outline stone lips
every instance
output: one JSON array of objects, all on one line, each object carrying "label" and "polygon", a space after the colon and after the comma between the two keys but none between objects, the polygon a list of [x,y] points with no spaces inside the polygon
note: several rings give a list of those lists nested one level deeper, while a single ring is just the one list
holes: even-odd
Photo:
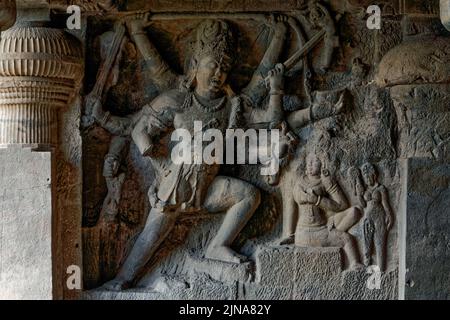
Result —
[{"label": "stone lips", "polygon": [[437,36],[435,37],[416,37],[408,40],[389,51],[383,58],[379,66],[375,79],[378,85],[384,87],[389,87],[397,85],[437,83],[448,83],[450,80],[450,39]]},{"label": "stone lips", "polygon": [[80,81],[83,73],[82,51],[77,39],[61,30],[46,27],[42,25],[18,24],[12,28],[2,33],[0,44],[0,144],[56,144],[57,109],[66,106]]}]

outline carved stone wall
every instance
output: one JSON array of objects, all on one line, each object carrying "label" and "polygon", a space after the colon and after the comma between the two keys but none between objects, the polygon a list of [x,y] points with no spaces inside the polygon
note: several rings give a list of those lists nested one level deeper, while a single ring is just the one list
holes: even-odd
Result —
[{"label": "carved stone wall", "polygon": [[[57,286],[64,298],[111,299],[383,299],[448,298],[448,288],[437,284],[448,281],[447,250],[449,243],[445,194],[449,188],[447,163],[450,158],[450,33],[445,29],[449,1],[381,1],[381,29],[368,28],[370,0],[303,0],[281,1],[251,0],[214,1],[128,0],[48,0],[41,3],[50,8],[54,28],[34,23],[18,24],[0,35],[0,144],[53,145],[56,158],[56,223]],[[222,165],[174,163],[170,155],[174,146],[169,137],[175,129],[195,130],[194,121],[201,121],[206,129],[264,129],[280,133],[281,148],[268,156],[279,160],[279,171],[266,177],[260,173],[267,163]],[[75,32],[77,40],[64,31],[65,8],[74,3],[82,8],[82,31]],[[83,290],[67,290],[63,270],[72,264],[82,264]],[[80,94],[73,92],[84,71],[84,80]],[[0,27],[9,28],[12,19],[0,17]],[[235,149],[235,156],[246,151],[244,142]],[[60,113],[70,100],[75,101],[68,111]],[[425,273],[425,262],[436,275]],[[84,50],[74,45],[80,39]]]},{"label": "carved stone wall", "polygon": [[[115,180],[103,179],[103,160],[111,155],[117,134],[107,124],[110,118],[88,121],[84,133],[84,200],[83,223],[84,283],[89,298],[116,299],[214,298],[241,299],[275,298],[280,299],[314,299],[331,298],[394,299],[398,297],[399,233],[402,204],[402,158],[444,159],[448,157],[447,135],[448,65],[448,36],[439,19],[439,1],[392,2],[382,5],[382,29],[378,31],[366,28],[365,1],[322,1],[322,5],[330,15],[334,31],[308,53],[308,64],[298,63],[285,73],[283,108],[286,115],[308,108],[319,114],[318,104],[336,105],[340,92],[346,92],[343,112],[324,115],[306,126],[289,126],[300,141],[290,160],[281,170],[280,183],[272,187],[259,173],[259,165],[223,166],[219,173],[249,182],[261,192],[261,203],[233,243],[232,248],[250,258],[249,262],[235,265],[207,259],[208,248],[220,228],[224,215],[204,215],[180,218],[131,286],[139,288],[115,293],[100,285],[116,277],[143,231],[152,203],[147,198],[147,191],[159,179],[155,164],[142,156],[132,141],[125,138],[124,146],[116,157],[120,163]],[[267,18],[269,12],[278,12],[287,22],[286,40],[276,62],[282,62],[291,56],[321,28],[310,19],[306,1],[274,1],[189,2],[129,1],[110,8],[104,17],[93,15],[88,19],[87,50],[94,53],[87,58],[86,94],[92,91],[103,76],[96,67],[108,60],[105,50],[114,42],[114,24],[128,10],[149,9],[148,25],[142,32],[153,48],[144,52],[129,28],[105,86],[102,110],[111,112],[112,117],[139,117],[139,110],[173,85],[155,71],[155,64],[150,55],[157,51],[175,73],[187,73],[196,29],[205,18],[223,19],[232,26],[238,57],[229,75],[229,82],[234,92],[240,92],[248,83],[270,44],[275,31]],[[353,271],[346,249],[297,248],[279,242],[286,229],[287,202],[298,196],[293,191],[304,173],[309,153],[320,153],[322,166],[326,166],[347,202],[334,222],[336,230],[350,235],[360,261],[367,265],[384,263],[381,273],[382,291],[372,291],[366,286],[370,275],[365,268]],[[257,102],[259,108],[267,108],[269,98]],[[377,222],[379,215],[388,217],[386,222]],[[112,194],[118,191],[120,195],[113,201]],[[344,228],[346,219],[355,220]],[[278,280],[280,273],[288,280]]]}]

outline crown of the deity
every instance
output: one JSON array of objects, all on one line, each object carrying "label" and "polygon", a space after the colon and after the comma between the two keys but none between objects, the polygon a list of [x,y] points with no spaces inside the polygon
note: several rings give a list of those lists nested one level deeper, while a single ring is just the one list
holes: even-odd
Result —
[{"label": "crown of the deity", "polygon": [[212,56],[219,62],[226,64],[230,68],[234,60],[234,41],[232,32],[230,27],[224,20],[206,20],[199,25],[197,29],[195,51],[195,57],[200,58],[206,56]]}]

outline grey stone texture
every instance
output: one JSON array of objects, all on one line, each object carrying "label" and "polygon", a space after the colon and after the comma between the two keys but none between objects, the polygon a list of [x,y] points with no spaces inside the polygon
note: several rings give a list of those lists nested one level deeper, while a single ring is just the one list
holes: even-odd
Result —
[{"label": "grey stone texture", "polygon": [[450,224],[450,166],[448,162],[438,162],[427,159],[405,159],[406,174],[405,179],[406,197],[405,212],[401,215],[404,220],[402,243],[400,252],[401,280],[404,284],[401,294],[401,298],[408,299],[433,299],[446,300],[450,299],[450,236],[449,232]]},{"label": "grey stone texture", "polygon": [[52,299],[54,291],[54,259],[53,252],[54,234],[52,230],[55,221],[54,203],[55,199],[54,194],[55,181],[53,180],[52,167],[54,163],[52,152],[33,151],[29,148],[13,147],[0,150],[0,268],[0,299]]}]

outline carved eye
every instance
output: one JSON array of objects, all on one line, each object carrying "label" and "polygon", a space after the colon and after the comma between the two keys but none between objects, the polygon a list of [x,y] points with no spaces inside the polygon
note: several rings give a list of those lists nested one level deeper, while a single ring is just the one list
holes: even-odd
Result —
[{"label": "carved eye", "polygon": [[211,62],[207,65],[208,67],[208,68],[212,69],[216,69],[218,66],[219,65],[215,62]]}]

